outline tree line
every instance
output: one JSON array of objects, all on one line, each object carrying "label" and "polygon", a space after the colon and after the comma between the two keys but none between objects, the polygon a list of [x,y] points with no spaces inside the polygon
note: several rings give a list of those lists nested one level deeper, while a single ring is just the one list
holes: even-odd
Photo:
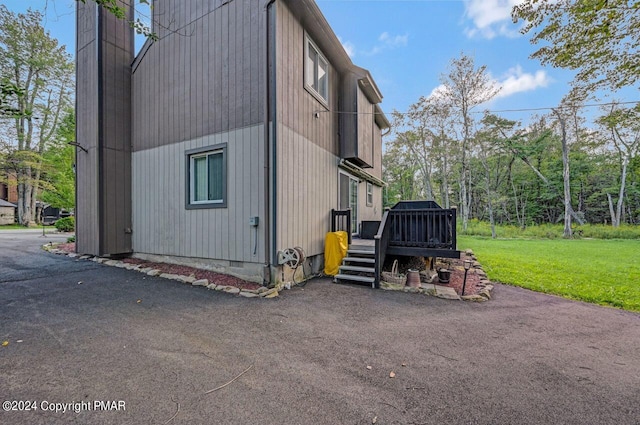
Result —
[{"label": "tree line", "polygon": [[472,57],[463,54],[451,61],[448,70],[441,75],[441,87],[428,97],[422,97],[404,113],[393,112],[394,137],[388,142],[383,156],[384,178],[388,184],[384,199],[387,207],[402,199],[433,199],[446,208],[456,205],[463,230],[471,218],[486,220],[493,224],[516,224],[522,227],[534,224],[566,222],[565,236],[571,236],[571,222],[607,223],[617,227],[622,223],[638,224],[640,218],[640,105],[611,102],[601,106],[599,115],[592,124],[584,118],[586,98],[574,89],[554,108],[544,115],[532,116],[527,123],[478,109],[500,91],[489,78],[485,66],[476,66]]}]

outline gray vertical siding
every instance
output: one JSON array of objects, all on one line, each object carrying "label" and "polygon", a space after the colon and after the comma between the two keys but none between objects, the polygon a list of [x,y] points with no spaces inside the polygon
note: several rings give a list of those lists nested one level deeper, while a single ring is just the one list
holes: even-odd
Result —
[{"label": "gray vertical siding", "polygon": [[97,6],[91,2],[87,4],[77,3],[77,106],[76,110],[77,126],[77,141],[90,152],[77,151],[77,251],[97,255],[126,253],[131,251],[131,238],[128,230],[131,226],[130,157],[131,118],[130,103],[130,66],[133,56],[133,33],[127,22],[107,13],[98,14]]},{"label": "gray vertical siding", "polygon": [[[306,139],[337,156],[339,155],[339,124],[337,115],[340,84],[341,77],[333,65],[329,64],[329,76],[330,80],[328,108],[305,89],[304,74],[305,31],[299,20],[293,15],[285,2],[281,1],[277,3],[277,27],[276,31],[277,69],[277,89],[278,121],[301,135]],[[312,42],[320,43],[311,36]],[[314,116],[317,111],[319,117]],[[321,51],[323,46],[318,45]]]},{"label": "gray vertical siding", "polygon": [[182,0],[155,0],[154,16],[158,23],[160,39],[152,44],[134,68],[132,92],[134,116],[133,131],[133,151],[143,150],[254,125],[264,122],[264,40],[266,18],[262,0],[235,0],[228,2],[217,0],[186,1]]},{"label": "gray vertical siding", "polygon": [[[256,231],[249,226],[249,216],[261,216],[265,200],[262,182],[264,160],[264,135],[263,124],[253,126],[150,149],[134,152],[132,161],[133,179],[133,248],[138,253],[260,263],[265,261],[264,244],[264,220],[258,228],[257,253],[253,255],[253,250],[256,245]],[[186,150],[218,145],[226,142],[228,171],[227,180],[228,208],[185,210],[186,191]]]},{"label": "gray vertical siding", "polygon": [[77,228],[77,241],[76,245],[79,252],[95,254],[99,254],[98,201],[98,181],[97,177],[98,159],[98,101],[97,30],[97,7],[93,2],[85,3],[77,2],[76,79],[77,83],[76,88],[76,139],[78,143],[87,149],[88,154],[77,148],[76,174],[77,184],[76,224]]},{"label": "gray vertical siding", "polygon": [[359,86],[357,90],[358,107],[357,109],[358,113],[357,117],[358,121],[357,141],[358,145],[358,158],[371,166],[374,166],[373,155],[373,145],[374,107],[360,88]]},{"label": "gray vertical siding", "polygon": [[[203,1],[157,0],[154,16],[161,25],[172,29],[158,31],[160,37],[134,65],[133,84],[133,203],[134,251],[139,253],[257,263],[265,263],[265,197],[263,180],[265,161],[264,118],[265,65],[263,57],[266,18],[262,0]],[[185,206],[185,150],[227,142],[227,208],[187,210]],[[257,252],[253,255],[256,233],[248,224],[250,216],[259,216]]]},{"label": "gray vertical siding", "polygon": [[[277,159],[277,179],[278,183],[277,200],[277,250],[299,246],[309,255],[323,254],[325,233],[330,230],[330,210],[337,207],[339,149],[338,140],[338,115],[333,112],[337,110],[340,78],[334,67],[330,66],[329,110],[304,88],[304,62],[305,30],[283,1],[277,4],[276,50],[277,54],[277,118],[278,122]],[[313,115],[318,111],[318,119]]]}]

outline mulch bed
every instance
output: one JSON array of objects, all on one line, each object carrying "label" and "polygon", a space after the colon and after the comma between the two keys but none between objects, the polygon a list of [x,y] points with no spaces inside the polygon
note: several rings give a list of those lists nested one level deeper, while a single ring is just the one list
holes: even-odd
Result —
[{"label": "mulch bed", "polygon": [[[134,258],[125,258],[122,262],[141,266],[141,268],[151,268],[159,270],[163,273],[187,276],[193,276],[197,279],[208,279],[210,283],[214,283],[218,285],[233,286],[242,289],[254,290],[259,289],[261,285],[235,277],[206,270],[185,266],[165,263],[151,262]],[[55,248],[71,253],[75,252],[75,243],[58,244]]]}]

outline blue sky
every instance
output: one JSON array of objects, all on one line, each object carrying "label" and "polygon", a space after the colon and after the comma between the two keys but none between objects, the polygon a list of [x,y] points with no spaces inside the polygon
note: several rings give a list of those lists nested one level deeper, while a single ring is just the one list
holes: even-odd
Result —
[{"label": "blue sky", "polygon": [[[485,65],[495,83],[503,88],[496,98],[482,108],[502,110],[554,107],[568,91],[573,72],[542,66],[539,61],[528,59],[536,48],[529,41],[529,36],[518,34],[518,25],[511,23],[510,8],[519,0],[316,0],[319,6],[356,64],[370,70],[384,95],[383,108],[388,114],[393,110],[404,111],[421,96],[427,96],[440,85],[439,76],[446,71],[449,61],[463,52],[474,57],[477,65]],[[56,38],[73,50],[75,24],[74,20],[75,0],[9,0],[4,2],[10,9],[21,11],[29,7],[43,9],[47,4],[47,20],[45,25]],[[505,117],[525,120],[533,112],[501,112]],[[634,90],[619,98],[626,100],[636,100],[638,92]]]}]

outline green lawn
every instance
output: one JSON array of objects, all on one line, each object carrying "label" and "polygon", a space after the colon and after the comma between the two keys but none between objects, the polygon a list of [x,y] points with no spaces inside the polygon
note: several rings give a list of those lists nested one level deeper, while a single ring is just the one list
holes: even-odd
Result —
[{"label": "green lawn", "polygon": [[640,240],[601,240],[593,239],[571,240],[556,239],[552,240],[499,239],[495,240],[477,237],[458,236],[458,248],[462,250],[472,248],[491,280],[522,287],[541,292],[559,295],[569,298],[640,312]]},{"label": "green lawn", "polygon": [[[0,225],[0,230],[21,230],[28,229],[27,227],[17,224],[10,224],[8,225]],[[31,228],[35,228],[33,227],[28,227]]]}]

